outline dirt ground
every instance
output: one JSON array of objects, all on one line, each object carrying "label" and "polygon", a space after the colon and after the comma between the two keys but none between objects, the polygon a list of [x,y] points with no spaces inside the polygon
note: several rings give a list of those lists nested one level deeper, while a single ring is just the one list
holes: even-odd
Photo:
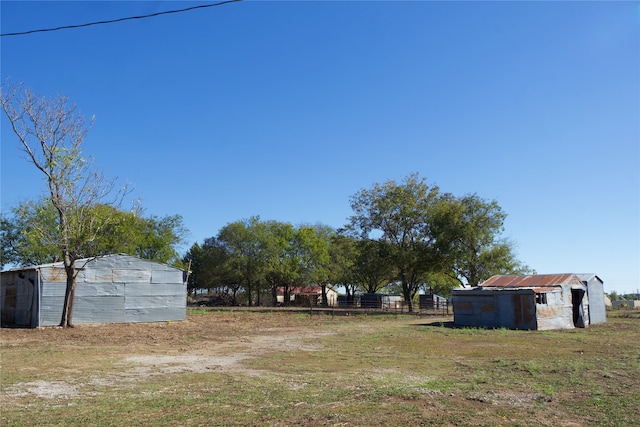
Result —
[{"label": "dirt ground", "polygon": [[125,347],[132,351],[139,349],[190,347],[199,346],[199,341],[210,342],[222,342],[239,339],[245,336],[272,336],[289,330],[304,335],[300,328],[307,324],[312,325],[323,319],[301,314],[293,316],[283,312],[281,316],[275,316],[271,313],[254,312],[249,316],[245,313],[237,311],[213,311],[202,314],[190,314],[185,321],[169,322],[115,324],[81,325],[66,330],[56,327],[49,327],[33,329],[11,328],[0,329],[0,343],[4,345],[32,342],[47,342],[54,345],[80,345],[84,344],[94,346]]},{"label": "dirt ground", "polygon": [[[18,345],[46,345],[57,349],[70,350],[91,347],[118,350],[117,358],[121,367],[116,373],[93,377],[88,382],[105,385],[132,381],[152,376],[184,372],[207,372],[213,370],[227,372],[241,372],[251,375],[259,375],[260,371],[254,371],[242,366],[241,361],[269,352],[286,350],[313,351],[318,347],[309,340],[327,333],[316,327],[321,318],[300,314],[283,313],[279,315],[260,313],[251,314],[228,311],[191,315],[184,321],[172,322],[90,325],[81,325],[65,330],[54,327],[34,329],[1,329],[0,346],[7,347]],[[61,381],[37,381],[13,385],[3,391],[10,397],[24,397],[31,394],[43,398],[78,397],[81,384],[72,385]]]}]

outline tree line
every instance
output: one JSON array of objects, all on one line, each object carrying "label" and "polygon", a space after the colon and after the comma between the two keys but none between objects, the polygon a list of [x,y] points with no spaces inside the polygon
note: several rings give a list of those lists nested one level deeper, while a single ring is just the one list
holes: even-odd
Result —
[{"label": "tree line", "polygon": [[475,194],[459,197],[441,191],[416,174],[409,175],[401,182],[389,181],[361,190],[350,199],[353,214],[343,228],[336,229],[323,225],[294,225],[276,221],[262,221],[258,216],[234,222],[222,228],[217,235],[191,247],[181,260],[177,250],[187,234],[180,215],[143,217],[140,209],[122,210],[121,206],[130,189],[106,178],[82,152],[82,145],[93,121],[87,123],[74,104],[64,95],[51,98],[39,95],[20,85],[6,83],[0,86],[0,105],[28,161],[45,177],[48,193],[42,200],[21,203],[8,214],[2,213],[0,224],[0,265],[29,266],[60,260],[66,272],[66,287],[60,327],[72,327],[73,302],[79,268],[75,261],[110,253],[125,253],[176,266],[190,265],[189,289],[221,289],[231,294],[236,303],[241,296],[250,304],[261,304],[268,294],[274,301],[279,288],[284,290],[285,302],[294,287],[306,285],[321,285],[324,305],[327,286],[342,286],[350,299],[358,292],[375,293],[386,287],[399,289],[412,310],[412,299],[422,286],[443,293],[457,284],[474,286],[494,274],[527,272],[529,268],[516,259],[511,241],[501,237],[505,215],[496,202],[484,200]]},{"label": "tree line", "polygon": [[446,295],[455,286],[475,286],[495,274],[522,274],[532,270],[517,259],[513,242],[503,237],[505,214],[496,201],[483,199],[476,194],[459,197],[445,193],[415,173],[398,182],[390,180],[359,191],[350,200],[353,214],[343,228],[335,229],[322,224],[297,226],[279,221],[264,221],[257,217],[232,222],[220,229],[218,234],[192,246],[182,261],[192,269],[187,284],[191,293],[200,288],[230,294],[234,303],[239,303],[239,295],[247,305],[275,304],[278,290],[283,291],[285,303],[289,301],[288,293],[295,287],[314,285],[322,287],[322,304],[327,304],[326,286],[339,286],[345,290],[347,301],[352,301],[357,292],[372,293],[393,289],[402,294],[411,312],[414,296],[422,289]]}]

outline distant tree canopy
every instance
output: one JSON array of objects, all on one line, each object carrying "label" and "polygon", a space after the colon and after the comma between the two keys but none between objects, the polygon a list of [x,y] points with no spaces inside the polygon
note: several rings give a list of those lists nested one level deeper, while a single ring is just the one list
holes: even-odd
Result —
[{"label": "distant tree canopy", "polygon": [[525,274],[533,271],[517,260],[514,254],[514,243],[500,236],[504,230],[504,222],[507,216],[496,201],[487,201],[474,194],[457,198],[447,194],[442,197],[430,226],[437,239],[437,247],[445,258],[445,272],[464,286],[476,286],[495,274]]},{"label": "distant tree canopy", "polygon": [[284,289],[285,299],[293,287],[312,283],[325,286],[330,282],[329,269],[330,258],[329,245],[333,230],[326,227],[300,226],[294,228],[291,224],[274,221],[261,221],[257,216],[249,219],[228,224],[220,230],[217,236],[206,239],[203,245],[193,245],[184,259],[184,263],[191,263],[191,272],[188,289],[215,289],[232,292],[235,304],[238,290],[244,289],[249,305],[254,303],[260,304],[261,295],[265,292],[269,293],[274,304],[278,288]]},{"label": "distant tree canopy", "polygon": [[[146,218],[141,216],[139,211],[121,211],[109,205],[96,205],[91,208],[91,213],[85,217],[90,218],[94,227],[100,227],[101,231],[90,239],[82,240],[75,248],[78,258],[87,258],[114,253],[124,253],[154,261],[178,266],[182,263],[178,250],[187,233],[180,215],[161,217],[151,216]],[[3,214],[0,224],[0,238],[2,245],[2,266],[9,264],[20,266],[38,265],[51,262],[55,259],[62,259],[58,243],[60,239],[57,212],[52,204],[46,198],[38,201],[24,202],[11,210],[10,215]],[[75,217],[69,215],[68,222],[78,221]]]},{"label": "distant tree canopy", "polygon": [[518,274],[532,271],[516,259],[512,243],[503,237],[505,214],[495,201],[487,201],[474,194],[458,198],[429,185],[415,173],[398,182],[390,181],[361,190],[350,199],[354,214],[344,229],[336,230],[324,225],[294,225],[276,221],[263,221],[256,217],[227,224],[213,237],[192,246],[183,261],[191,264],[189,290],[206,289],[231,293],[236,304],[239,293],[243,293],[248,304],[261,304],[261,295],[269,295],[274,304],[277,290],[283,291],[285,304],[292,287],[317,284],[323,288],[323,301],[326,305],[326,285],[343,286],[349,300],[357,291],[370,293],[399,288],[411,310],[413,297],[421,289],[446,295],[456,286],[476,286],[494,274]]},{"label": "distant tree canopy", "polygon": [[364,240],[376,240],[378,244],[386,247],[386,266],[390,271],[390,280],[400,283],[405,301],[412,312],[412,301],[427,273],[441,270],[443,261],[437,247],[438,241],[430,226],[437,207],[441,199],[438,187],[430,187],[414,173],[403,180],[401,184],[391,181],[376,183],[369,189],[362,189],[351,198],[351,206],[354,213],[348,226],[354,235]]}]

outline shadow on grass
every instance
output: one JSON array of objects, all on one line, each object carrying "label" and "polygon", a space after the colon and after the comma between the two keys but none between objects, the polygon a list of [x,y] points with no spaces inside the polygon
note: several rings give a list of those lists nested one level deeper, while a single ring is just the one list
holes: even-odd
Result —
[{"label": "shadow on grass", "polygon": [[414,326],[418,326],[422,327],[426,326],[435,327],[440,327],[450,329],[462,329],[465,327],[463,326],[457,325],[452,321],[433,321],[435,322],[421,323],[416,323],[411,325]]}]

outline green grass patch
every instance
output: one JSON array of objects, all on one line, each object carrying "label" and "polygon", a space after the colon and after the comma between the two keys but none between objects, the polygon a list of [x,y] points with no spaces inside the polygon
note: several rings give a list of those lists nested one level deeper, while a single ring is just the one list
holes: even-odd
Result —
[{"label": "green grass patch", "polygon": [[[2,400],[0,404],[0,423],[12,426],[75,426],[294,425],[361,425],[365,426],[412,425],[548,426],[553,425],[580,425],[627,426],[640,425],[640,325],[636,319],[612,317],[608,323],[581,330],[536,332],[469,328],[452,328],[448,322],[434,322],[410,316],[312,316],[302,313],[264,313],[211,311],[190,308],[188,322],[139,327],[122,325],[107,328],[81,329],[63,336],[51,331],[10,332],[2,335]],[[154,363],[126,362],[127,354],[158,358]],[[39,385],[61,391],[50,397],[33,391]],[[187,369],[189,363],[208,365],[207,369]]]}]

